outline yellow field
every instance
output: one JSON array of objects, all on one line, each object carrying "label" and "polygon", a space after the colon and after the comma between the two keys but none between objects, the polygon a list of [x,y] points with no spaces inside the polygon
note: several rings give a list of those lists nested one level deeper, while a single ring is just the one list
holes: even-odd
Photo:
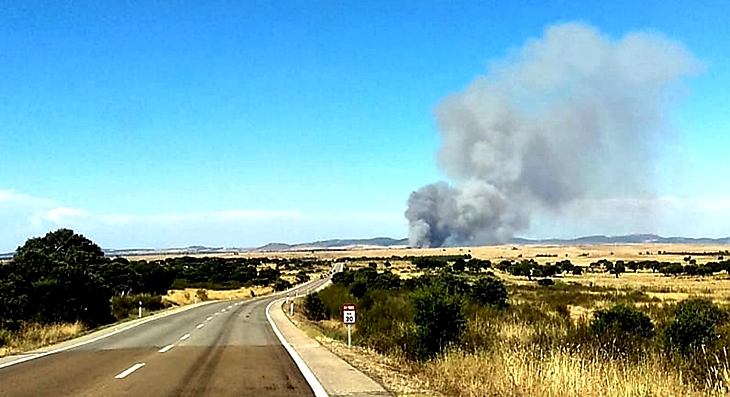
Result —
[{"label": "yellow field", "polygon": [[[172,290],[168,291],[167,295],[163,296],[163,300],[180,306],[194,303],[196,296],[198,302],[211,300],[247,299],[255,296],[270,295],[273,291],[272,287],[257,287],[243,288],[232,290],[216,290],[189,288],[182,290]],[[254,295],[251,294],[253,291]]]}]

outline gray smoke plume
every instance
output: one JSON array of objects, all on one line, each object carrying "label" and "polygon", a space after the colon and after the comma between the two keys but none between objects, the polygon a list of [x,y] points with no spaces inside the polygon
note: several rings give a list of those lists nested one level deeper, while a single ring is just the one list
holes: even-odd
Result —
[{"label": "gray smoke plume", "polygon": [[462,92],[448,96],[434,110],[443,143],[438,154],[438,165],[452,181],[427,185],[410,194],[405,215],[409,223],[410,246],[425,247],[502,243],[529,227],[531,214],[538,209],[558,211],[574,200],[594,195],[639,195],[651,189],[652,144],[668,131],[665,124],[666,109],[683,77],[699,72],[702,66],[681,44],[656,33],[636,32],[614,41],[586,24],[570,23],[549,27],[542,38],[530,40],[506,59],[492,64],[488,75],[476,79]]}]

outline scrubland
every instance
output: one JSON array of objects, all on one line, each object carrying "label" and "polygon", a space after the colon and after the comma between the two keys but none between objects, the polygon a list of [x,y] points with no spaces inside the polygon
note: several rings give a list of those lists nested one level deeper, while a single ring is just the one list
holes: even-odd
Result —
[{"label": "scrubland", "polygon": [[[501,396],[606,396],[722,396],[730,394],[730,362],[727,351],[730,340],[730,280],[725,270],[704,276],[669,276],[647,269],[623,272],[617,276],[600,269],[577,276],[567,272],[551,277],[552,285],[537,285],[538,277],[517,276],[495,268],[456,271],[451,260],[441,269],[420,269],[403,256],[352,255],[345,259],[351,275],[297,306],[296,322],[320,342],[383,384],[396,395]],[[551,252],[545,248],[499,247],[426,251],[434,255],[472,254],[492,261],[533,259],[543,265],[568,258],[585,267],[601,258],[613,261],[678,261],[688,265],[684,255],[657,255],[657,251],[682,252],[721,252],[725,247],[621,247],[560,247]],[[339,305],[344,301],[359,303],[360,319],[354,331],[354,347],[344,346],[346,330],[339,320]],[[474,287],[479,279],[500,280],[508,296],[504,306],[487,290]],[[697,266],[719,258],[697,256]],[[429,352],[428,345],[439,347]]]}]

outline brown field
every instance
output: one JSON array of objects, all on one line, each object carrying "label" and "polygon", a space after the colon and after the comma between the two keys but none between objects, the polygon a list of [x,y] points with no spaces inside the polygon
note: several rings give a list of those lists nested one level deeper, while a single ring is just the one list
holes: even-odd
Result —
[{"label": "brown field", "polygon": [[[400,256],[459,255],[468,254],[481,259],[503,259],[534,258],[542,263],[569,258],[574,264],[585,265],[602,258],[613,260],[620,259],[627,261],[632,260],[655,260],[675,262],[682,262],[683,255],[657,255],[658,251],[681,252],[714,252],[730,250],[730,246],[724,245],[660,244],[621,244],[619,245],[587,245],[569,246],[547,245],[503,245],[478,247],[420,248],[405,248],[401,247],[348,250],[325,250],[274,252],[243,252],[237,255],[232,253],[218,254],[189,254],[193,257],[252,258],[315,258],[327,260],[349,257],[354,258],[372,258]],[[130,256],[129,260],[159,260],[183,255],[166,255]],[[700,263],[717,258],[710,256],[696,257]],[[537,254],[546,254],[557,255],[557,258],[537,258]]]}]

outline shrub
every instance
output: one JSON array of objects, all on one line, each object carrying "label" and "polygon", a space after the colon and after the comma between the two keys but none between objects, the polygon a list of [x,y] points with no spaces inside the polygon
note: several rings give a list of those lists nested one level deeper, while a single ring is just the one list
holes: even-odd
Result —
[{"label": "shrub", "polygon": [[504,284],[501,280],[493,277],[480,277],[474,284],[471,289],[470,298],[475,301],[483,305],[492,305],[501,308],[506,307],[507,305],[508,294]]},{"label": "shrub", "polygon": [[454,263],[452,267],[455,272],[459,272],[459,273],[464,271],[466,266],[466,261],[462,258],[458,258]]},{"label": "shrub", "polygon": [[330,318],[339,318],[341,307],[343,303],[357,303],[357,301],[349,292],[347,287],[340,284],[334,284],[317,293],[318,297],[322,300],[329,319]]},{"label": "shrub", "polygon": [[555,284],[553,280],[549,278],[545,278],[537,280],[537,284],[540,286],[546,287],[551,286]]},{"label": "shrub", "polygon": [[360,317],[358,322],[357,333],[369,346],[382,353],[408,353],[414,344],[414,326],[412,309],[404,294],[381,290],[369,292],[362,300],[358,308]]},{"label": "shrub", "polygon": [[456,295],[449,293],[443,284],[436,283],[422,288],[412,293],[411,300],[414,310],[414,321],[416,326],[415,339],[415,346],[410,353],[417,360],[426,360],[435,356],[441,352],[451,344],[458,341],[464,331],[466,323],[465,316],[462,310],[460,298]]},{"label": "shrub", "polygon": [[590,327],[594,334],[602,338],[618,339],[629,339],[637,337],[650,338],[653,334],[654,330],[654,326],[649,317],[644,313],[634,308],[621,304],[619,304],[608,310],[601,310],[594,313],[594,318],[591,323]]},{"label": "shrub", "polygon": [[302,270],[296,274],[296,280],[298,284],[304,283],[308,281],[310,281],[310,277],[307,273],[306,271]]},{"label": "shrub", "polygon": [[283,291],[284,291],[291,288],[292,284],[288,281],[280,278],[279,277],[274,284],[274,290],[278,292]]},{"label": "shrub", "polygon": [[336,273],[332,278],[332,282],[335,284],[341,284],[347,286],[348,286],[354,282],[354,272],[348,270],[344,270],[346,271]]},{"label": "shrub", "polygon": [[321,298],[316,294],[308,294],[304,299],[304,313],[307,318],[312,321],[321,321],[326,319],[329,317],[326,312],[324,304]]},{"label": "shrub", "polygon": [[673,320],[667,327],[665,331],[665,341],[669,349],[677,351],[683,354],[690,353],[701,345],[709,342],[718,335],[718,328],[728,321],[728,316],[727,312],[721,309],[710,300],[699,298],[693,298],[684,300],[678,303],[673,312]]},{"label": "shrub", "polygon": [[142,306],[145,311],[163,310],[167,305],[163,303],[160,295],[151,296],[146,294],[144,295],[118,295],[113,297],[111,301],[112,305],[112,313],[117,320],[125,319],[129,317],[133,317],[137,315],[140,301],[142,302]]}]

